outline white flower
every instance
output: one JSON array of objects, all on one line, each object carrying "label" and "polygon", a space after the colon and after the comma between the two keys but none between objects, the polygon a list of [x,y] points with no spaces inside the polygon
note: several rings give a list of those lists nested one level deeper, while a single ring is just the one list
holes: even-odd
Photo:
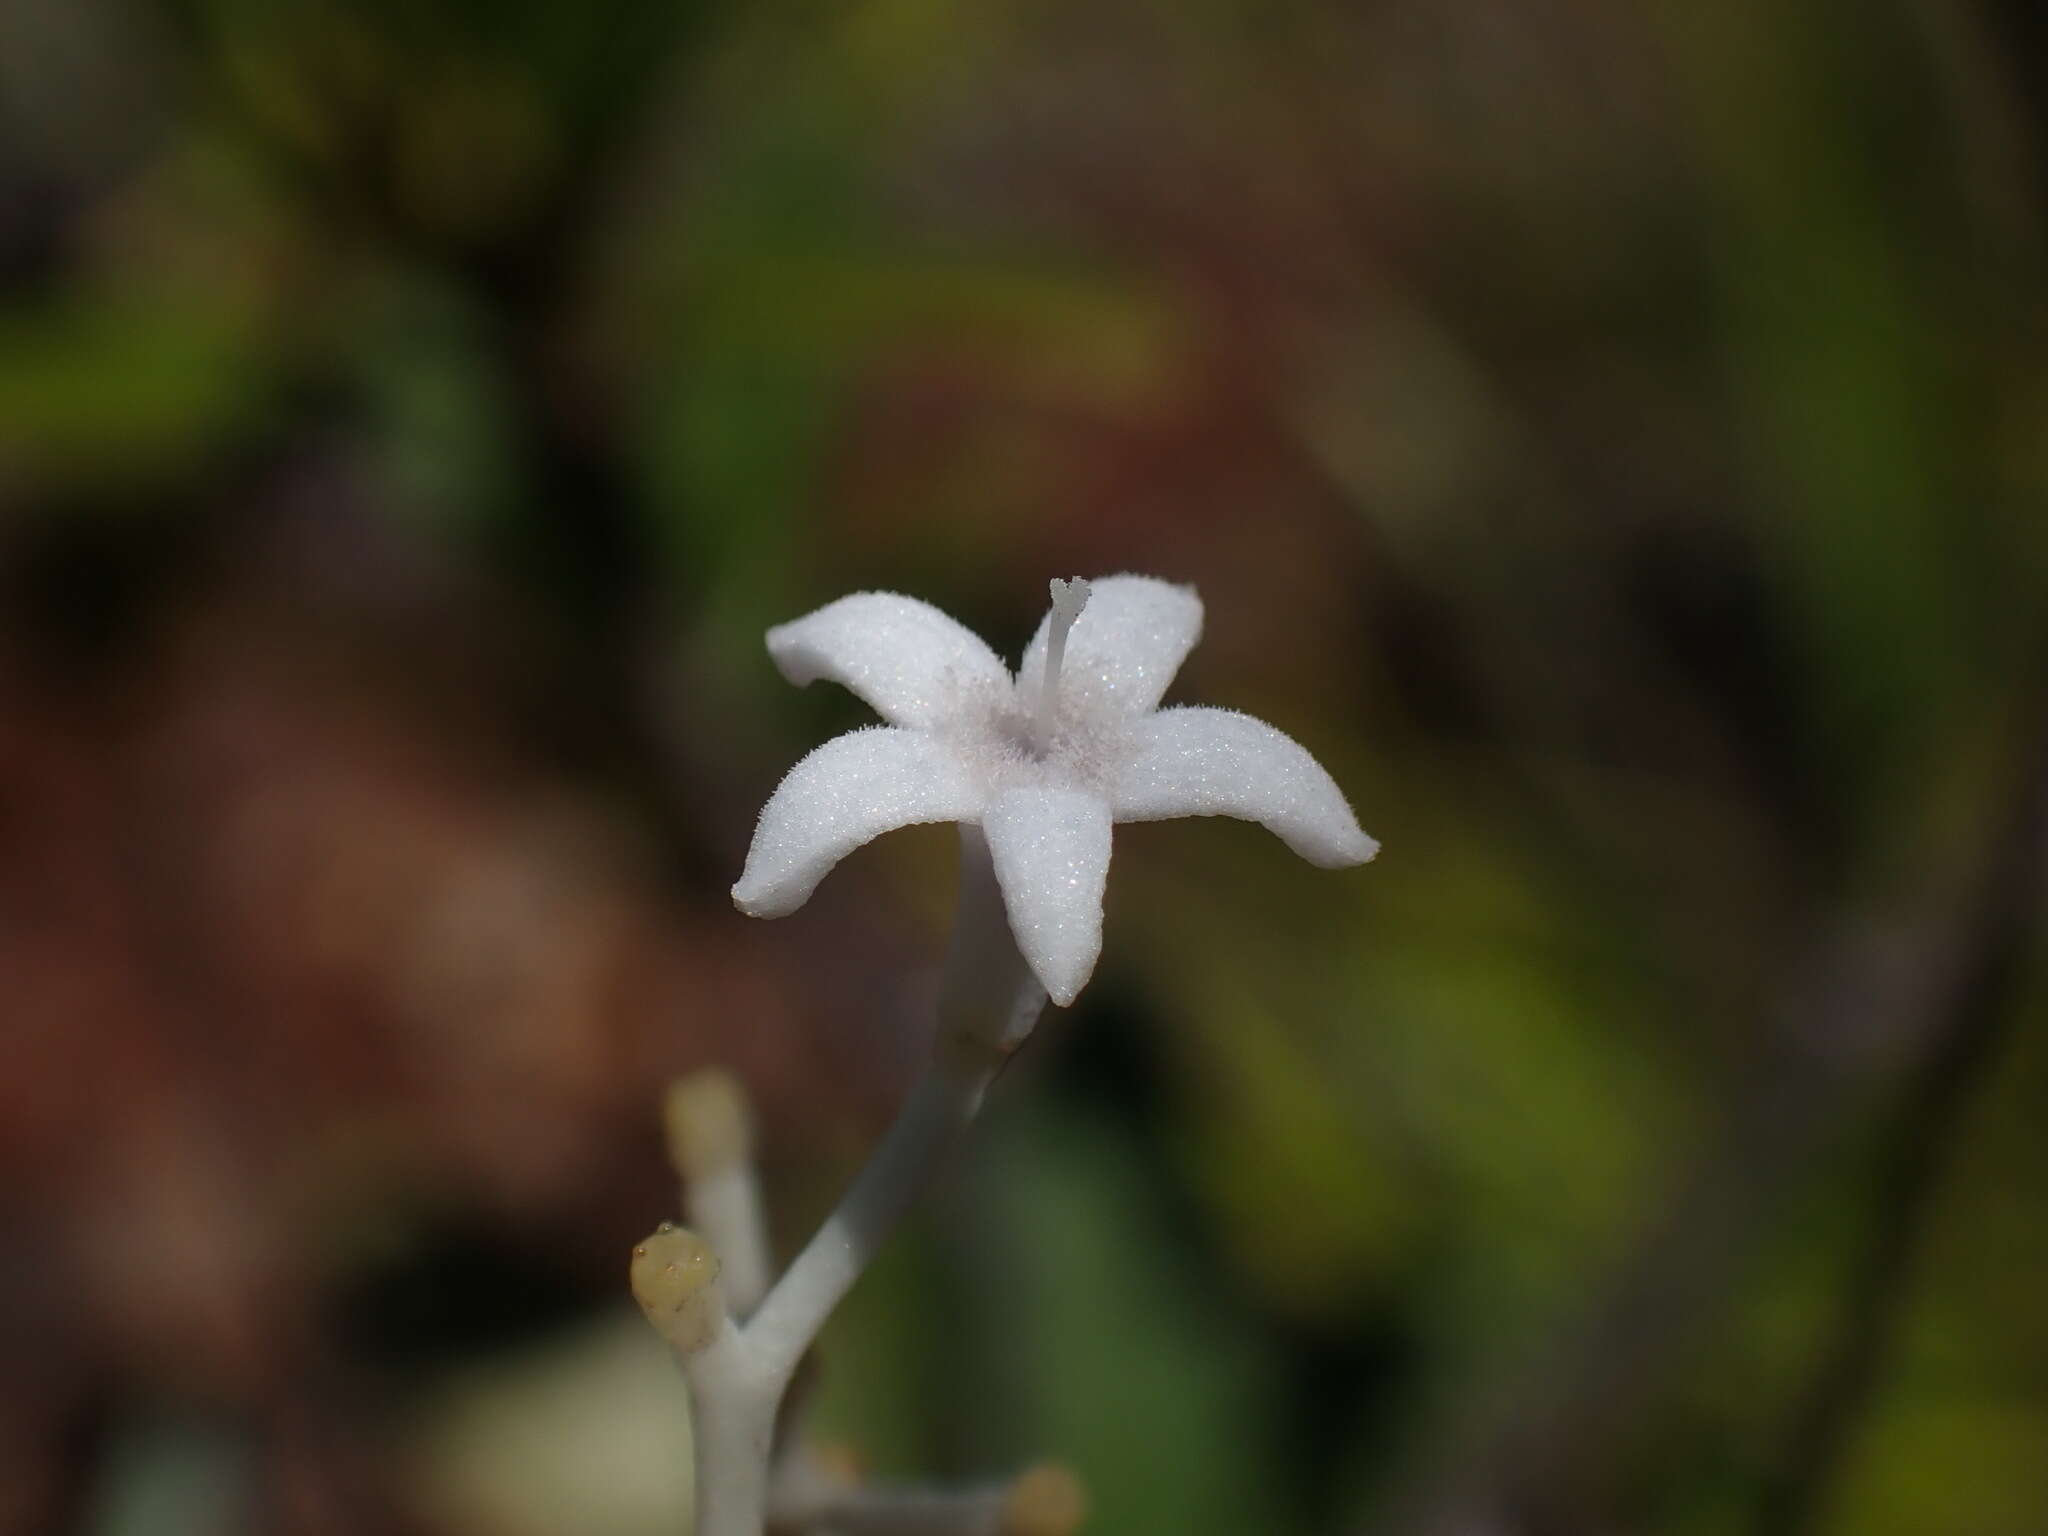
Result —
[{"label": "white flower", "polygon": [[1069,1005],[1091,974],[1099,954],[1112,822],[1217,814],[1258,821],[1315,865],[1341,867],[1366,862],[1378,852],[1328,773],[1293,739],[1248,715],[1212,708],[1156,706],[1202,629],[1202,606],[1194,591],[1144,576],[1052,583],[1054,605],[1031,641],[1015,678],[981,639],[929,604],[892,593],[857,593],[768,632],[767,649],[786,678],[800,686],[822,677],[848,687],[889,722],[836,737],[800,760],[765,805],[733,901],[747,914],[772,918],[797,910],[838,860],[884,831],[916,823],[958,821],[982,828],[1019,950],[1054,1002]]}]

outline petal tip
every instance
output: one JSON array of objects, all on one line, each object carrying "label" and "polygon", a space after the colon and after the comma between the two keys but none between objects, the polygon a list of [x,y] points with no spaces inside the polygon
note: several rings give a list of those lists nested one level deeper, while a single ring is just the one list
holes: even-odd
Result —
[{"label": "petal tip", "polygon": [[1381,847],[1379,841],[1355,826],[1334,839],[1323,851],[1323,856],[1312,860],[1324,867],[1333,869],[1355,867],[1375,861]]},{"label": "petal tip", "polygon": [[766,631],[765,646],[771,660],[786,681],[797,687],[806,687],[820,675],[816,668],[807,664],[798,629],[803,621],[798,620],[771,627]]},{"label": "petal tip", "polygon": [[1088,956],[1084,965],[1062,967],[1057,974],[1049,974],[1044,970],[1037,970],[1038,978],[1051,1002],[1062,1009],[1071,1007],[1092,976],[1100,952],[1098,947],[1096,953]]},{"label": "petal tip", "polygon": [[1099,890],[1093,901],[1092,922],[1084,924],[1081,932],[1043,932],[1019,935],[1019,951],[1053,1004],[1064,1009],[1072,1006],[1091,979],[1103,952]]},{"label": "petal tip", "polygon": [[757,918],[773,918],[783,916],[795,910],[803,904],[803,898],[791,902],[772,884],[758,883],[750,886],[744,877],[731,888],[730,894],[734,907],[745,915]]}]

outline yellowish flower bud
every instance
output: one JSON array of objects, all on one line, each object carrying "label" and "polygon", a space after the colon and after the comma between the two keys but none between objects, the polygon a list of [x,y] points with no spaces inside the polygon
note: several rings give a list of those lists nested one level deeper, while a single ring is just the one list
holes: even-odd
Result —
[{"label": "yellowish flower bud", "polygon": [[708,1068],[673,1081],[668,1088],[664,1106],[664,1121],[670,1159],[686,1185],[751,1158],[751,1118],[745,1091],[734,1074],[719,1068]]},{"label": "yellowish flower bud", "polygon": [[1000,1529],[1004,1536],[1074,1536],[1087,1517],[1088,1502],[1085,1490],[1072,1470],[1055,1463],[1043,1463],[1026,1470],[1012,1484],[1004,1500]]},{"label": "yellowish flower bud", "polygon": [[634,1248],[630,1270],[632,1292],[652,1324],[675,1349],[688,1355],[708,1344],[724,1320],[724,1302],[718,1286],[719,1263],[706,1242],[690,1230],[665,1222],[650,1237]]}]

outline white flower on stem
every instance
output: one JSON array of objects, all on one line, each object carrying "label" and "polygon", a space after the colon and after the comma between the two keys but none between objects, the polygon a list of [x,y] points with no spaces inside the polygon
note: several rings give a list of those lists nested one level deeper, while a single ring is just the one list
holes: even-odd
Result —
[{"label": "white flower on stem", "polygon": [[1315,865],[1341,867],[1366,862],[1378,852],[1332,779],[1305,749],[1270,725],[1231,710],[1157,706],[1201,630],[1202,605],[1192,589],[1142,576],[1052,582],[1053,604],[1013,676],[983,640],[932,606],[894,593],[857,593],[768,632],[767,649],[786,678],[800,686],[821,678],[847,686],[888,722],[837,736],[798,762],[765,805],[733,901],[747,914],[774,918],[798,909],[837,861],[879,834],[905,825],[946,821],[980,825],[1020,952],[1053,1001],[1068,1006],[1086,983],[1099,956],[1112,823],[1222,814],[1262,823]]}]

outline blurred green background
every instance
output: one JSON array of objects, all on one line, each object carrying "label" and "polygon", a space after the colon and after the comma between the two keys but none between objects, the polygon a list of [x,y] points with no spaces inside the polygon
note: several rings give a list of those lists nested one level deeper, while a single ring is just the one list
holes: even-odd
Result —
[{"label": "blurred green background", "polygon": [[1656,0],[740,5],[671,0],[0,0],[0,1529],[27,1533],[624,1536],[681,1530],[681,1384],[625,1295],[626,1248],[674,1207],[657,1110],[670,1073],[727,1062],[758,1097],[776,1230],[787,1251],[829,1205],[913,1071],[950,898],[950,835],[906,831],[848,860],[797,918],[751,924],[725,902],[758,807],[786,765],[862,710],[775,677],[761,631],[858,587],[919,594],[1015,654],[1056,575],[1134,570],[1197,584],[1210,621],[1174,695],[1270,718],[1328,765],[1387,851],[1363,872],[1314,872],[1257,828],[1212,820],[1120,829],[1102,970],[1002,1081],[971,1155],[851,1301],[822,1350],[817,1428],[880,1477],[988,1478],[1054,1456],[1088,1481],[1098,1532],[2008,1536],[2048,1531],[2048,1072],[2042,909],[2048,763],[2048,24],[2029,0]]}]

